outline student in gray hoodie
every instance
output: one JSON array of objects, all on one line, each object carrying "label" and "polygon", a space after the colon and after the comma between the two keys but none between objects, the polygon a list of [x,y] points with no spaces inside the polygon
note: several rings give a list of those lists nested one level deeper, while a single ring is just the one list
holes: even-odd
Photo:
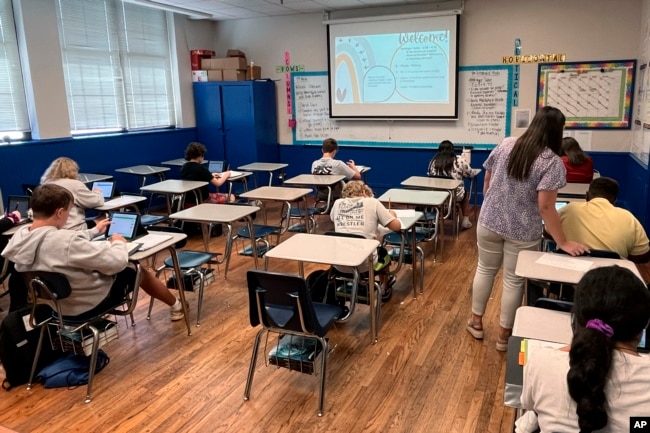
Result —
[{"label": "student in gray hoodie", "polygon": [[[34,190],[31,202],[34,221],[32,225],[23,227],[15,233],[2,253],[3,257],[15,263],[17,272],[46,271],[62,273],[67,277],[72,289],[71,295],[60,302],[63,315],[75,315],[102,310],[107,306],[112,306],[124,297],[124,287],[135,279],[135,270],[133,265],[129,263],[125,239],[119,235],[114,235],[107,241],[95,242],[91,241],[94,237],[105,232],[111,221],[105,220],[98,222],[97,226],[89,230],[77,231],[62,229],[68,219],[74,200],[72,195],[66,188],[53,184],[44,184]],[[171,321],[179,320],[184,317],[181,304],[162,282],[145,269],[141,269],[141,288],[151,296],[164,302],[171,307]]]}]

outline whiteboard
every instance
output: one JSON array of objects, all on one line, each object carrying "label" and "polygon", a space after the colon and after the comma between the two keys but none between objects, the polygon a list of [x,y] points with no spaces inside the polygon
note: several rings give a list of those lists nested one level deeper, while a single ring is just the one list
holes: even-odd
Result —
[{"label": "whiteboard", "polygon": [[292,74],[292,106],[295,122],[293,130],[293,143],[305,145],[314,144],[320,145],[325,138],[334,137],[340,144],[357,146],[435,148],[439,142],[446,139],[460,145],[471,145],[477,148],[491,148],[510,135],[512,96],[512,65],[496,65],[494,66],[472,66],[460,67],[458,96],[459,106],[459,120],[335,120],[329,118],[329,97],[327,72],[301,72]]}]

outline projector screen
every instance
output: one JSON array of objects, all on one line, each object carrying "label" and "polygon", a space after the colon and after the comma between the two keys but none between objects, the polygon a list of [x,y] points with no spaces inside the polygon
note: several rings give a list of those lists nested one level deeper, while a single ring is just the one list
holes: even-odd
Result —
[{"label": "projector screen", "polygon": [[458,117],[457,105],[458,49],[458,15],[448,15],[386,20],[383,16],[380,21],[333,24],[328,24],[328,39],[330,114],[331,118],[429,118],[454,119]]}]

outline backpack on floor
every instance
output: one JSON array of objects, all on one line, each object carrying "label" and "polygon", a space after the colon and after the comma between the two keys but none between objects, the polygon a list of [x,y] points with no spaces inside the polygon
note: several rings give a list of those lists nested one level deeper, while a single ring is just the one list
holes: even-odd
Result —
[{"label": "backpack on floor", "polygon": [[[44,367],[37,375],[37,379],[41,382],[45,388],[70,387],[84,385],[88,383],[89,377],[89,370],[91,357],[87,356],[68,352],[65,356]],[[108,355],[101,349],[99,348],[95,368],[95,374],[101,371],[110,361]]]},{"label": "backpack on floor", "polygon": [[[29,317],[31,310],[31,305],[9,313],[0,324],[0,358],[6,374],[2,384],[3,389],[8,390],[28,382],[41,328],[26,330],[25,324],[29,324]],[[36,371],[37,371],[64,355],[62,352],[53,350],[47,334],[44,338]],[[36,311],[37,317],[40,321],[48,316],[52,311],[48,306],[38,305]]]}]

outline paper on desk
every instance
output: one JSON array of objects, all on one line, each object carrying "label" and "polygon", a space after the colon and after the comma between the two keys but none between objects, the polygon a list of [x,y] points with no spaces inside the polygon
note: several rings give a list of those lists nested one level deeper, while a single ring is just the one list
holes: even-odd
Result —
[{"label": "paper on desk", "polygon": [[393,209],[391,210],[395,212],[396,217],[401,218],[411,217],[411,218],[415,217],[415,210],[413,209]]},{"label": "paper on desk", "polygon": [[235,177],[240,176],[245,172],[240,171],[230,170],[230,177]]},{"label": "paper on desk", "polygon": [[546,253],[537,259],[535,263],[542,265],[551,266],[559,268],[585,272],[589,270],[593,266],[593,261],[577,259],[565,255]]}]

